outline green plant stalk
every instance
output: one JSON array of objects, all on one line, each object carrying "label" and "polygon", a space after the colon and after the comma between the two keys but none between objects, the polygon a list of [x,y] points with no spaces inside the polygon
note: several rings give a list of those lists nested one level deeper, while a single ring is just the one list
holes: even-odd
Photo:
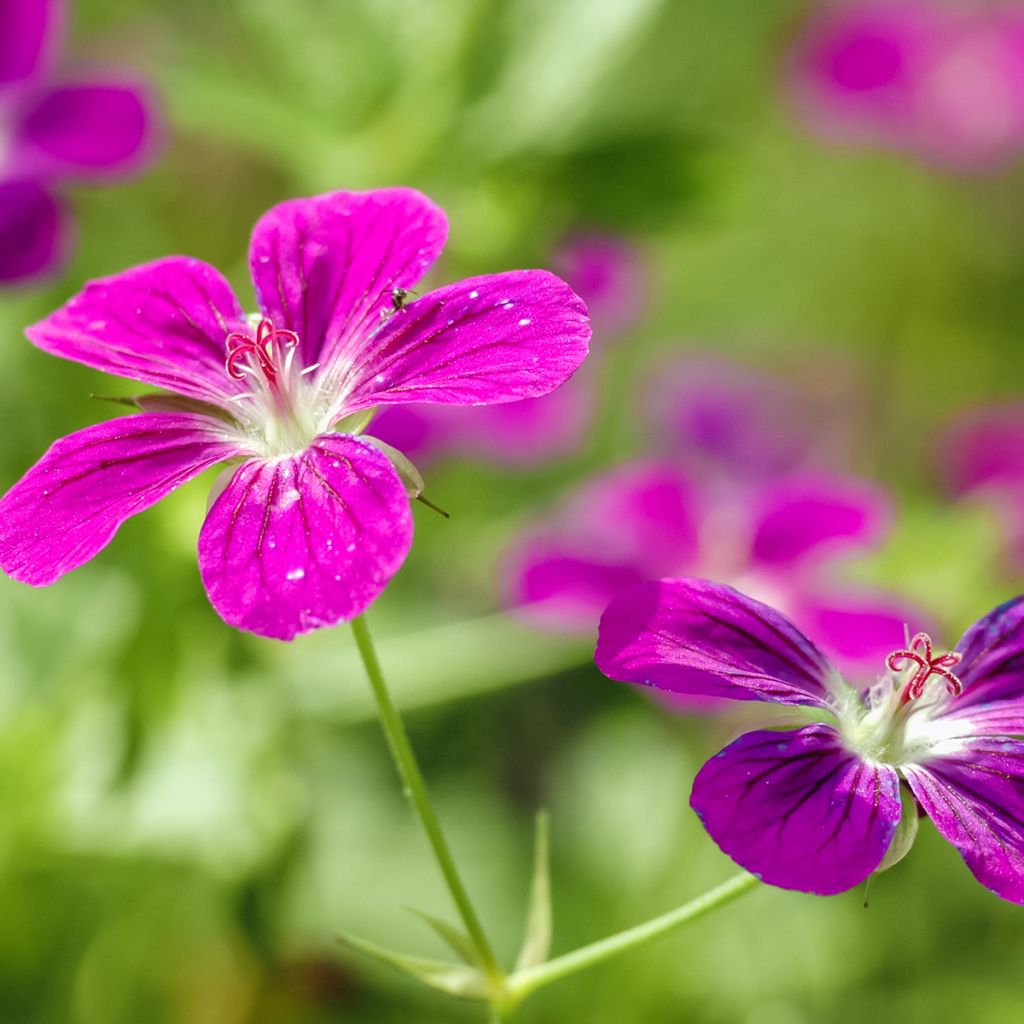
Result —
[{"label": "green plant stalk", "polygon": [[423,776],[400,715],[390,696],[364,617],[360,616],[351,621],[353,634],[377,703],[380,721],[406,793],[422,824],[450,893],[469,936],[480,958],[481,965],[496,989],[504,984],[504,973],[499,965],[459,874],[430,799]]},{"label": "green plant stalk", "polygon": [[515,972],[505,982],[505,990],[513,1006],[539,988],[647,943],[728,903],[759,885],[760,881],[753,875],[743,872],[682,906],[644,923],[556,958],[540,965]]}]

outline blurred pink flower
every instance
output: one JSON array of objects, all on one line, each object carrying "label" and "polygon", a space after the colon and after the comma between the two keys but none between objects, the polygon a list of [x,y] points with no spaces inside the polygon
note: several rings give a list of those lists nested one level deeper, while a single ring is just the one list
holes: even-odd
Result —
[{"label": "blurred pink flower", "polygon": [[927,160],[963,173],[995,168],[1016,158],[1024,147],[1024,8],[970,8],[936,0],[848,0],[823,6],[806,25],[790,58],[789,79],[794,102],[816,132],[835,141],[870,144],[912,152]]},{"label": "blurred pink flower", "polygon": [[16,281],[39,275],[56,265],[68,250],[71,228],[68,215],[54,188],[65,179],[96,179],[114,176],[138,168],[148,154],[153,131],[151,110],[143,89],[107,71],[97,76],[67,80],[57,76],[51,67],[65,18],[64,5],[56,0],[1,0],[0,5],[0,281]]}]

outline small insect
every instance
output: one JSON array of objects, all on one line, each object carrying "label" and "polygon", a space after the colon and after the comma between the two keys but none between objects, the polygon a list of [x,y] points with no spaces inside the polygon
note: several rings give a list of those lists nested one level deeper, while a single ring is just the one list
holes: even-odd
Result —
[{"label": "small insect", "polygon": [[390,293],[391,309],[386,308],[381,310],[381,319],[386,320],[395,313],[404,309],[410,298],[414,293],[406,289],[399,287],[394,287]]}]

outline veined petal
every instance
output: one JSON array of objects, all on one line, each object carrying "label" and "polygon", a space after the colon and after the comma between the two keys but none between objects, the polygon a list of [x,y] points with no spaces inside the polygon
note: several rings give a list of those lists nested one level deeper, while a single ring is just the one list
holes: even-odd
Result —
[{"label": "veined petal", "polygon": [[200,260],[170,256],[88,284],[85,289],[54,313],[25,331],[29,339],[43,350],[108,373],[137,380],[231,409],[230,399],[244,391],[245,385],[225,372],[227,334],[245,329],[242,310],[228,283],[216,269]]},{"label": "veined petal", "polygon": [[126,169],[136,163],[143,150],[150,126],[147,108],[140,88],[123,84],[83,83],[56,87],[34,96],[31,107],[23,113],[16,131],[19,160],[33,172],[45,175],[86,175],[110,173]]},{"label": "veined petal", "polygon": [[766,488],[761,494],[754,529],[752,557],[755,562],[776,568],[801,562],[828,557],[877,542],[887,529],[890,516],[887,495],[880,489],[861,481],[816,475],[790,479]]},{"label": "veined petal", "polygon": [[22,81],[32,77],[44,62],[47,50],[61,33],[59,23],[62,5],[58,0],[6,0],[0,6],[0,86]]},{"label": "veined petal", "polygon": [[836,672],[823,654],[783,614],[726,586],[697,578],[649,582],[620,594],[610,605],[601,620],[596,656],[598,668],[613,679],[653,686],[676,694],[778,702],[784,704],[829,706],[828,685]]},{"label": "veined petal", "polygon": [[768,884],[823,895],[842,892],[865,880],[880,865],[902,815],[898,776],[893,766],[863,761],[844,747],[835,729],[821,723],[793,731],[762,731],[745,734],[707,762],[694,780],[691,804],[709,834],[727,855]]},{"label": "veined petal", "polygon": [[926,764],[905,766],[902,770],[914,794],[943,836],[955,846],[978,881],[1001,897],[1018,904],[1024,904],[1024,742],[992,736],[950,741],[933,749],[933,755]]},{"label": "veined petal", "polygon": [[252,459],[240,467],[211,509],[199,537],[199,561],[202,578],[214,608],[229,625],[286,641],[301,633],[357,617],[376,599],[404,560],[412,541],[412,514],[404,486],[386,456],[369,443],[349,435],[321,434],[304,452],[270,461]]},{"label": "veined petal", "polygon": [[320,363],[326,369],[335,359],[358,360],[363,342],[380,326],[382,314],[394,310],[392,290],[413,288],[437,259],[448,237],[446,215],[425,196],[412,189],[396,188],[365,192],[337,192],[280,203],[262,216],[254,228],[250,248],[250,267],[260,307],[277,327],[298,333],[304,366]]},{"label": "veined petal", "polygon": [[165,413],[141,413],[97,424],[57,441],[31,470],[0,500],[0,566],[10,577],[36,586],[47,585],[91,559],[111,541],[123,521],[144,510],[210,466],[237,454],[235,445],[224,439],[218,422],[202,416]]},{"label": "veined petal", "polygon": [[43,273],[58,263],[67,245],[67,220],[59,201],[38,182],[30,180],[16,180],[0,184],[0,281],[17,281]]},{"label": "veined petal", "polygon": [[545,271],[530,270],[471,278],[434,291],[393,313],[374,335],[363,342],[357,353],[327,370],[336,377],[346,413],[380,404],[426,402],[450,405],[481,405],[542,396],[566,381],[586,357],[590,331],[585,305],[562,280]]}]

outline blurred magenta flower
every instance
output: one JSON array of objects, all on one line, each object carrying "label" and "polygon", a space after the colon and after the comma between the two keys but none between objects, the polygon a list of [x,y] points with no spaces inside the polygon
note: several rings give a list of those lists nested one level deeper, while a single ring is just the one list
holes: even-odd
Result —
[{"label": "blurred magenta flower", "polygon": [[52,268],[66,252],[70,228],[66,212],[53,187],[67,179],[94,179],[121,174],[140,166],[149,148],[153,122],[143,89],[108,72],[87,80],[58,78],[51,68],[66,11],[60,0],[1,0],[0,5],[0,282],[26,279]]},{"label": "blurred magenta flower", "polygon": [[424,196],[406,188],[361,193],[339,192],[281,203],[263,215],[253,231],[249,260],[260,312],[247,318],[226,281],[212,266],[184,256],[162,259],[91,284],[56,313],[27,330],[31,341],[50,353],[175,392],[136,399],[142,412],[83,430],[57,442],[0,502],[0,566],[16,580],[45,586],[91,558],[110,542],[121,523],[215,463],[239,460],[216,496],[199,536],[199,569],[211,602],[227,624],[281,640],[358,615],[377,597],[403,562],[412,541],[412,516],[400,456],[361,434],[376,406],[427,401],[455,405],[512,401],[545,393],[565,382],[586,356],[589,329],[585,307],[564,282],[545,271],[518,271],[463,280],[402,306],[394,296],[414,286],[439,255],[448,234],[445,215]]},{"label": "blurred magenta flower", "polygon": [[[920,807],[961,854],[977,880],[1002,898],[1024,905],[1024,740],[1024,602],[1021,597],[1005,603],[974,624],[951,653],[937,654],[925,633],[899,645],[877,667],[887,669],[868,690],[848,684],[819,648],[781,613],[730,588],[697,578],[646,583],[617,597],[602,618],[596,656],[599,669],[614,679],[660,688],[675,694],[804,706],[831,718],[793,731],[766,730],[744,734],[707,762],[695,778],[691,803],[710,835],[727,855],[769,884],[825,895],[850,889],[906,851],[907,836],[894,843],[898,827],[912,838]],[[902,809],[901,785],[909,787],[915,804]]]},{"label": "blurred magenta flower", "polygon": [[941,165],[964,172],[994,168],[1018,157],[1024,147],[1024,9],[1017,7],[969,7],[940,0],[848,0],[823,6],[807,24],[791,58],[790,80],[795,102],[816,131],[828,138],[906,150]]},{"label": "blurred magenta flower", "polygon": [[506,558],[506,586],[509,602],[541,628],[572,632],[593,632],[605,607],[622,591],[644,580],[673,575],[704,575],[729,582],[775,604],[823,637],[833,657],[852,668],[875,661],[901,641],[907,620],[918,621],[919,612],[890,595],[868,589],[836,592],[828,574],[839,558],[876,545],[886,534],[890,517],[886,494],[861,481],[820,474],[800,474],[757,485],[726,490],[700,485],[671,463],[647,461],[629,464],[591,480],[569,498],[552,523],[530,532],[514,544]]},{"label": "blurred magenta flower", "polygon": [[[570,455],[581,446],[594,417],[597,383],[586,369],[565,386],[540,398],[497,406],[479,412],[455,408],[406,407],[385,409],[374,423],[375,434],[421,463],[444,457],[472,458],[506,467],[528,467]],[[605,342],[632,327],[644,310],[647,299],[647,273],[643,257],[635,245],[621,236],[597,233],[570,235],[554,253],[554,267],[586,303],[599,342]]]}]

